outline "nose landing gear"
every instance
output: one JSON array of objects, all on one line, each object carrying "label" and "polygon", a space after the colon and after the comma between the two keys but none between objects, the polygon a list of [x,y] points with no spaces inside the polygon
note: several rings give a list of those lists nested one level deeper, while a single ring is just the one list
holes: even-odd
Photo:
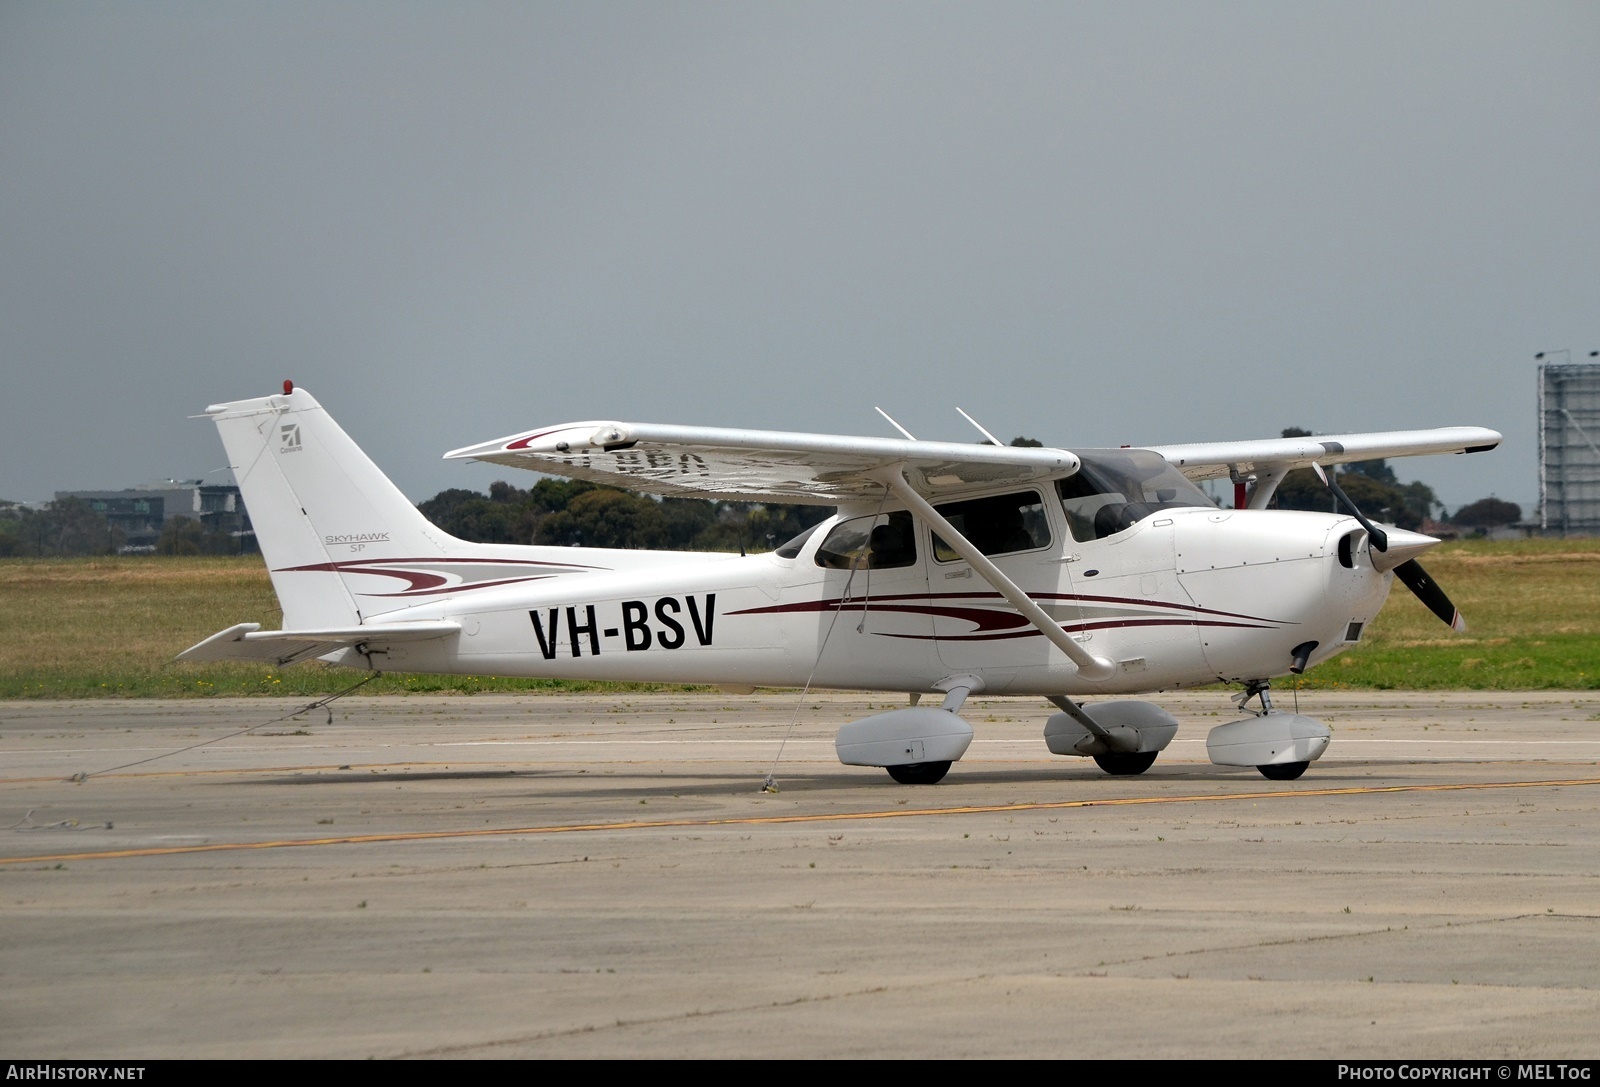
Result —
[{"label": "nose landing gear", "polygon": [[1259,698],[1262,709],[1252,717],[1219,726],[1208,734],[1207,749],[1212,762],[1220,765],[1253,766],[1267,779],[1278,781],[1298,779],[1311,763],[1324,753],[1332,734],[1325,725],[1309,717],[1277,711],[1272,708],[1268,680],[1249,680],[1242,695],[1234,696],[1242,708],[1251,698]]}]

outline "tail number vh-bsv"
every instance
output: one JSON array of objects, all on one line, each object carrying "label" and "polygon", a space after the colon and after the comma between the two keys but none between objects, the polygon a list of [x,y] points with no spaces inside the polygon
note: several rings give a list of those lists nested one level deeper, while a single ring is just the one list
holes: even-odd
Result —
[{"label": "tail number vh-bsv", "polygon": [[588,655],[600,655],[604,639],[613,640],[621,637],[625,651],[634,652],[655,648],[676,649],[686,645],[691,631],[700,646],[712,645],[716,593],[709,593],[699,597],[691,594],[682,598],[667,596],[656,599],[653,606],[642,600],[621,600],[620,605],[604,604],[597,607],[609,611],[612,606],[620,606],[620,625],[602,627],[595,604],[530,610],[529,614],[541,655],[548,660],[555,658],[564,633],[573,657],[583,656],[586,642]]}]

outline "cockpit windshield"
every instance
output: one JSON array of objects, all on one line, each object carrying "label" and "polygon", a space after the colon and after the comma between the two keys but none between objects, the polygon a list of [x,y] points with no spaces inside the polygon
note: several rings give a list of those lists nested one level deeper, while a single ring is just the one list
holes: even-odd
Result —
[{"label": "cockpit windshield", "polygon": [[1057,482],[1058,493],[1074,538],[1080,542],[1104,538],[1124,530],[1157,510],[1192,507],[1214,508],[1215,503],[1160,455],[1149,450],[1117,449],[1076,451],[1082,462],[1078,473]]},{"label": "cockpit windshield", "polygon": [[775,550],[775,554],[779,557],[787,559],[792,559],[797,557],[809,538],[820,526],[820,522],[807,528]]}]

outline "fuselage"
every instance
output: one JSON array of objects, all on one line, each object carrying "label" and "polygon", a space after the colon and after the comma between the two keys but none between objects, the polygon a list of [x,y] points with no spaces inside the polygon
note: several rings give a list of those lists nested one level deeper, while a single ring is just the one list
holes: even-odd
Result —
[{"label": "fuselage", "polygon": [[[757,556],[572,550],[566,571],[532,579],[516,576],[517,567],[550,568],[553,548],[496,548],[496,555],[422,564],[368,557],[343,568],[355,599],[384,602],[372,624],[444,618],[463,628],[453,639],[394,645],[370,666],[395,670],[656,682],[930,691],[952,674],[975,675],[994,694],[1111,694],[1264,678],[1288,672],[1300,646],[1314,664],[1355,643],[1385,601],[1393,576],[1372,568],[1364,531],[1352,517],[1288,511],[1221,510],[1207,505],[1163,509],[1096,535],[1049,487],[1009,493],[1029,524],[984,548],[995,564],[1091,652],[1117,663],[1113,677],[1087,683],[1072,664],[921,521],[887,507],[846,508],[785,549]],[[994,496],[978,495],[939,508],[986,512]],[[340,663],[368,666],[357,651],[349,650]]]}]

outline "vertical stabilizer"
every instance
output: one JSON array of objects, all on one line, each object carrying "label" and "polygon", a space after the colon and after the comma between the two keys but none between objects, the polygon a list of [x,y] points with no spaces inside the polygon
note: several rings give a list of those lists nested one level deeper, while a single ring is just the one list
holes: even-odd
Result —
[{"label": "vertical stabilizer", "polygon": [[206,411],[218,427],[281,605],[286,629],[324,629],[350,627],[373,615],[407,606],[407,602],[380,595],[352,595],[350,576],[377,560],[418,562],[472,551],[475,546],[452,538],[431,524],[344,432],[309,393],[296,389],[285,394],[210,406]]}]

